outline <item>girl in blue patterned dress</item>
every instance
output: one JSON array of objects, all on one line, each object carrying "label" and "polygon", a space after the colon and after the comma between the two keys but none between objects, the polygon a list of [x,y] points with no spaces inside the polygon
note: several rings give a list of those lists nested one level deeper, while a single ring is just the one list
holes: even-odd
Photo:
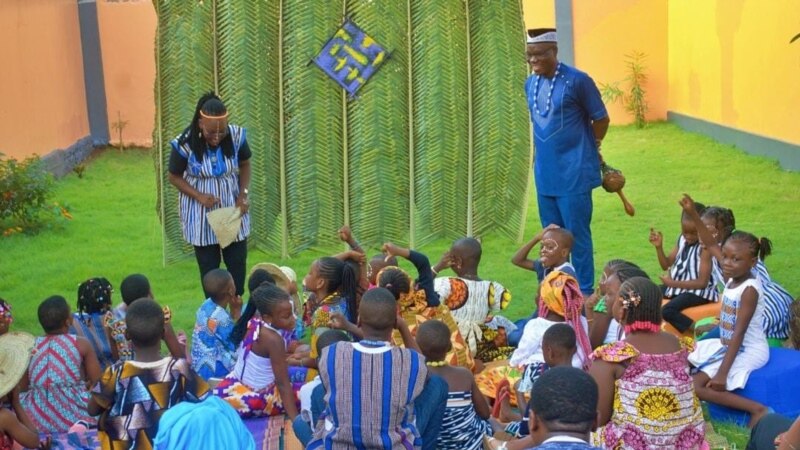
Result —
[{"label": "girl in blue patterned dress", "polygon": [[482,448],[484,436],[494,434],[489,420],[491,413],[489,405],[476,383],[472,374],[468,369],[449,365],[445,359],[452,346],[450,339],[450,330],[443,322],[433,319],[424,322],[418,327],[416,337],[417,343],[426,359],[426,364],[430,373],[440,376],[446,381],[449,387],[446,407],[436,447],[441,450],[453,449],[464,450],[473,450]]},{"label": "girl in blue patterned dress", "polygon": [[[211,269],[220,268],[221,258],[234,279],[238,296],[244,293],[247,250],[247,240],[250,230],[250,218],[248,212],[248,190],[251,174],[250,160],[251,151],[247,143],[245,128],[228,123],[228,111],[222,101],[212,91],[199,98],[191,124],[171,142],[172,150],[169,162],[169,180],[179,191],[179,209],[184,239],[193,246],[200,271],[201,280]],[[241,227],[233,243],[222,249],[217,237],[209,225],[206,214],[216,208],[237,206],[242,214]]]},{"label": "girl in blue patterned dress", "polygon": [[73,313],[73,321],[69,328],[69,333],[85,338],[90,342],[100,364],[102,371],[117,359],[114,355],[110,333],[106,326],[106,315],[111,309],[113,287],[107,279],[102,277],[96,277],[87,280],[80,284],[78,291],[77,312]]}]

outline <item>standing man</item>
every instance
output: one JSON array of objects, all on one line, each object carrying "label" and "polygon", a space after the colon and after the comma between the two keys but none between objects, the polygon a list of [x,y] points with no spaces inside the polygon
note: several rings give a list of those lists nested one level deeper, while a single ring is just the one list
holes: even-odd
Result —
[{"label": "standing man", "polygon": [[600,93],[592,79],[585,73],[559,62],[557,58],[557,35],[555,29],[528,29],[526,56],[532,73],[526,81],[525,86],[530,114],[533,122],[535,149],[534,171],[540,219],[543,228],[551,224],[556,224],[571,231],[575,239],[572,251],[572,261],[577,273],[581,291],[587,296],[593,291],[594,281],[593,247],[590,227],[592,215],[592,190],[601,185],[600,164],[600,146],[609,125],[609,118]]}]

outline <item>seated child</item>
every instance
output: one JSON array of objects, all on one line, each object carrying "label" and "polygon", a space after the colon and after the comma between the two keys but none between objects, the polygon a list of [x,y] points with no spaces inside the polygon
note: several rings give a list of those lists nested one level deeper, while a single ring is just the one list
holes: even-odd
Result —
[{"label": "seated child", "polygon": [[[252,301],[248,300],[241,315],[236,322],[230,338],[235,348],[239,348],[247,332],[247,327],[250,320],[256,312],[256,306]],[[251,271],[248,280],[248,291],[250,298],[256,289],[265,284],[275,285],[275,280],[267,270],[259,268],[257,264]]]},{"label": "seated child", "polygon": [[749,233],[737,230],[727,238],[722,248],[723,274],[729,280],[724,292],[720,320],[720,338],[700,340],[688,360],[696,369],[694,380],[695,391],[700,399],[750,413],[750,428],[768,411],[766,406],[731,392],[745,386],[751,372],[765,365],[769,358],[769,349],[762,325],[764,310],[761,285],[751,272],[757,262],[760,246],[759,239]]},{"label": "seated child", "polygon": [[498,395],[502,387],[509,385],[513,401],[516,392],[515,383],[519,381],[518,390],[524,393],[529,392],[536,377],[540,373],[545,362],[542,345],[543,335],[553,324],[565,322],[575,330],[577,345],[577,351],[573,359],[573,366],[580,368],[587,368],[589,364],[588,356],[591,350],[587,333],[587,321],[581,314],[583,301],[577,280],[564,272],[555,271],[548,274],[542,283],[540,293],[542,306],[539,317],[531,320],[526,324],[520,344],[508,361],[492,365],[475,377],[483,394],[500,402]]},{"label": "seated child", "polygon": [[446,384],[438,377],[431,378],[426,384],[429,374],[422,356],[413,350],[391,346],[389,341],[397,322],[397,305],[393,295],[385,288],[373,288],[363,295],[358,322],[365,338],[358,343],[338,342],[322,350],[319,363],[320,375],[325,391],[324,425],[318,426],[308,449],[352,447],[357,444],[363,448],[384,449],[435,448],[446,397]]},{"label": "seated child", "polygon": [[[115,361],[120,360],[125,361],[134,360],[132,344],[126,336],[126,325],[125,318],[128,305],[141,298],[154,299],[149,280],[143,274],[132,274],[123,280],[120,287],[123,303],[105,314],[104,321],[105,327],[108,331],[112,344],[112,354]],[[172,313],[169,307],[165,305],[162,308],[164,315],[164,333],[163,340],[170,353],[176,358],[188,357],[185,344],[186,342],[185,335],[182,330],[176,334],[171,322]]]},{"label": "seated child", "polygon": [[357,315],[357,297],[359,274],[357,268],[338,258],[332,257],[323,257],[314,261],[303,281],[304,289],[311,294],[309,300],[305,303],[304,320],[306,327],[310,329],[312,334],[311,344],[313,350],[318,335],[327,330],[332,313],[341,313],[351,322],[355,322]]},{"label": "seated child", "polygon": [[233,369],[214,389],[214,395],[219,396],[233,406],[242,417],[255,417],[287,414],[291,420],[298,416],[295,395],[289,375],[287,360],[287,342],[296,323],[291,300],[287,292],[274,285],[263,284],[252,293],[250,301],[255,307]]},{"label": "seated child", "polygon": [[[300,412],[293,422],[293,427],[295,434],[303,445],[307,445],[313,435],[317,420],[320,416],[325,405],[318,401],[314,402],[315,398],[321,400],[325,394],[321,379],[318,374],[310,381],[301,387],[298,394],[300,405]],[[322,333],[317,340],[317,354],[321,354],[322,350],[328,346],[338,342],[350,342],[348,335],[341,331],[331,329]],[[315,397],[313,394],[317,389],[322,389],[322,394]]]},{"label": "seated child", "polygon": [[500,283],[481,279],[478,274],[478,267],[480,262],[482,250],[480,242],[473,238],[463,238],[454,242],[449,251],[445,252],[440,260],[432,270],[434,276],[446,268],[451,268],[457,276],[435,278],[435,289],[443,303],[449,308],[462,336],[467,342],[471,355],[483,362],[506,358],[515,350],[508,345],[507,334],[515,330],[516,326],[506,318],[497,314],[501,310],[506,308],[511,299],[511,294]]},{"label": "seated child", "polygon": [[[20,387],[17,380],[12,388],[6,394],[0,395],[0,407],[5,408],[11,413],[15,415],[17,420],[23,425],[31,430],[36,430],[35,426],[31,421],[21,404],[20,399]],[[10,327],[13,322],[13,317],[11,305],[0,297],[0,337],[10,333]],[[21,341],[20,348],[32,349],[34,344],[34,338],[26,333],[13,333],[16,337],[8,338],[7,343]],[[25,365],[21,373],[20,378],[26,373],[30,354],[29,350],[25,361]],[[27,344],[30,340],[30,345]]]},{"label": "seated child", "polygon": [[[452,345],[445,360],[450,364],[465,367],[471,370],[474,366],[474,362],[463,338],[447,306],[441,303],[433,285],[433,276],[428,258],[424,254],[405,248],[399,247],[391,243],[385,243],[381,249],[389,256],[400,256],[412,262],[418,273],[418,279],[414,280],[404,271],[396,266],[384,267],[379,273],[376,280],[379,286],[388,289],[394,296],[398,303],[399,313],[407,325],[412,335],[416,334],[417,327],[426,320],[437,319],[443,322],[451,331],[448,340]],[[400,332],[396,330],[393,335],[395,345],[401,344]]]},{"label": "seated child", "polygon": [[93,424],[94,421],[87,412],[86,407],[89,397],[88,386],[94,384],[100,378],[100,367],[91,345],[87,340],[68,333],[72,320],[70,309],[64,297],[56,295],[48,298],[39,305],[38,318],[46,336],[36,337],[34,352],[27,372],[27,387],[24,380],[21,394],[21,403],[37,430],[52,433],[65,432],[75,423],[82,420]]},{"label": "seated child", "polygon": [[[717,301],[718,295],[712,275],[712,266],[711,255],[706,247],[701,244],[698,237],[698,227],[684,210],[681,217],[681,235],[669,255],[665,254],[663,248],[663,237],[662,233],[651,228],[649,239],[650,243],[655,247],[660,266],[664,270],[669,270],[669,275],[661,275],[661,280],[665,287],[664,297],[670,300],[664,305],[662,313],[664,320],[670,324],[682,334],[693,326],[693,320],[681,312],[685,309]],[[706,208],[697,202],[694,206],[699,214]]]},{"label": "seated child", "polygon": [[[213,269],[206,274],[203,279],[203,289],[211,295],[206,299],[196,313],[196,320],[193,332],[191,353],[193,370],[206,380],[213,377],[223,377],[229,373],[235,361],[236,355],[236,349],[230,339],[236,320],[241,316],[242,302],[241,297],[236,294],[236,288],[233,278],[229,272],[223,269]],[[230,313],[225,309],[230,307]]]},{"label": "seated child", "polygon": [[492,426],[488,421],[491,411],[488,403],[478,388],[471,372],[467,368],[450,366],[446,357],[452,349],[449,327],[442,322],[434,319],[423,322],[417,330],[416,339],[422,353],[425,357],[429,372],[440,376],[447,382],[449,390],[447,400],[447,405],[442,422],[442,426],[436,445],[437,449],[472,450],[481,449],[484,436],[493,434]]},{"label": "seated child", "polygon": [[100,380],[93,388],[87,411],[93,416],[98,416],[98,437],[104,449],[152,448],[153,441],[158,431],[159,419],[168,409],[183,401],[198,402],[208,396],[208,385],[190,367],[186,361],[172,356],[161,357],[160,346],[164,331],[164,316],[162,308],[152,299],[138,299],[127,308],[126,319],[126,330],[135,352],[135,359],[130,361],[118,361],[105,370]]},{"label": "seated child", "polygon": [[123,279],[120,285],[120,291],[123,302],[112,309],[113,318],[124,321],[128,306],[134,301],[140,298],[149,298],[154,299],[148,277],[142,274],[131,274]]},{"label": "seated child", "polygon": [[692,343],[687,337],[680,341],[673,335],[661,330],[661,308],[662,296],[659,287],[647,278],[634,277],[625,281],[619,289],[619,306],[622,310],[620,318],[625,330],[625,339],[596,349],[592,356],[595,360],[590,371],[599,388],[598,425],[603,427],[597,439],[607,448],[645,449],[656,448],[673,448],[700,449],[704,442],[705,428],[702,410],[695,396],[687,358]]},{"label": "seated child", "polygon": [[104,316],[111,310],[113,287],[107,279],[102,277],[95,277],[87,280],[80,284],[78,291],[77,312],[73,313],[73,320],[68,333],[87,339],[91,344],[100,364],[102,371],[115,360],[112,350],[111,340],[105,324]]},{"label": "seated child", "polygon": [[[536,272],[539,287],[546,275],[555,270],[560,271],[577,278],[575,270],[569,261],[574,238],[571,232],[554,224],[550,224],[539,232],[513,255],[511,262],[516,266]],[[532,316],[516,322],[519,328],[509,335],[509,340],[514,346],[518,346],[525,325],[530,318],[536,317],[541,307],[539,303],[539,294],[538,289],[534,300],[537,307]],[[529,258],[530,251],[541,241],[541,247],[538,258],[534,260]]]},{"label": "seated child", "polygon": [[613,306],[618,297],[620,285],[630,278],[639,277],[649,278],[646,273],[633,263],[620,260],[613,260],[605,267],[600,283],[600,290],[603,297],[591,308],[589,302],[594,295],[587,300],[586,317],[589,324],[589,332],[591,348],[596,348],[601,345],[615,342],[623,338],[624,333],[613,313]]},{"label": "seated child", "polygon": [[[545,364],[541,365],[539,371],[533,375],[534,385],[536,380],[546,371],[554,367],[572,367],[577,348],[575,331],[567,323],[556,323],[548,328],[542,339],[542,350]],[[513,436],[515,438],[505,443],[505,448],[509,450],[520,450],[529,448],[533,445],[529,430],[529,424],[530,410],[528,401],[522,393],[517,391],[517,404],[525,406],[522,415],[518,414],[512,410],[508,396],[501,393],[499,403],[500,417],[506,420],[513,420],[505,428],[505,432]],[[492,448],[498,448],[503,444],[495,439],[491,439],[488,444]],[[530,397],[534,395],[532,388]]]},{"label": "seated child", "polygon": [[[0,399],[10,396],[17,398],[13,392],[17,389],[17,385],[25,374],[34,344],[34,337],[26,333],[8,333],[4,331],[0,334],[0,359],[3,363],[2,370],[0,374]],[[50,449],[50,440],[40,441],[37,431],[29,422],[21,417],[17,408],[19,403],[12,400],[11,405],[0,404],[0,449],[11,450],[16,442],[27,448]],[[0,327],[2,327],[6,302],[0,299]]]},{"label": "seated child", "polygon": [[[779,346],[789,337],[790,331],[789,322],[791,305],[793,301],[791,294],[782,286],[772,279],[765,264],[765,258],[772,253],[772,243],[767,237],[760,237],[760,250],[754,273],[761,284],[763,292],[762,300],[765,307],[764,320],[762,324],[770,345]],[[693,200],[686,194],[680,203],[697,227],[701,243],[707,247],[713,258],[712,264],[715,283],[724,287],[726,282],[720,267],[722,243],[727,239],[736,227],[733,211],[726,208],[714,206],[705,209],[700,216],[695,210]]]}]

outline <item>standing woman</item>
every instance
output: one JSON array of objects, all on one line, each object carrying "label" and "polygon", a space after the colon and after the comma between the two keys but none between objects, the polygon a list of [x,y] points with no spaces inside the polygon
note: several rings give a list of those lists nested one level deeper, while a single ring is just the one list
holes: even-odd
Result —
[{"label": "standing woman", "polygon": [[[193,246],[200,271],[200,278],[213,269],[219,268],[223,258],[228,271],[233,276],[238,296],[244,292],[245,271],[247,255],[247,237],[250,231],[250,218],[248,212],[248,189],[251,173],[250,163],[251,151],[247,143],[245,129],[228,123],[228,111],[219,97],[210,91],[199,99],[191,124],[176,138],[171,142],[172,148],[169,164],[169,180],[179,191],[179,205],[183,236]],[[214,208],[237,206],[242,212],[241,227],[235,241],[225,248],[220,248],[217,237],[209,225],[206,214]]]}]

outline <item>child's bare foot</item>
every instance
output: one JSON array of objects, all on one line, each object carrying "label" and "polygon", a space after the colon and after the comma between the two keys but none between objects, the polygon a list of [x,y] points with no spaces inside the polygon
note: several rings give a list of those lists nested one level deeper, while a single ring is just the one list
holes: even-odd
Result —
[{"label": "child's bare foot", "polygon": [[748,428],[752,429],[760,420],[763,416],[767,415],[770,411],[767,407],[762,405],[758,411],[751,413],[750,420],[748,424]]},{"label": "child's bare foot", "polygon": [[519,414],[515,412],[511,406],[510,399],[510,391],[508,387],[503,387],[500,391],[499,397],[495,401],[500,402],[500,408],[498,418],[499,422],[506,423],[522,420]]}]

